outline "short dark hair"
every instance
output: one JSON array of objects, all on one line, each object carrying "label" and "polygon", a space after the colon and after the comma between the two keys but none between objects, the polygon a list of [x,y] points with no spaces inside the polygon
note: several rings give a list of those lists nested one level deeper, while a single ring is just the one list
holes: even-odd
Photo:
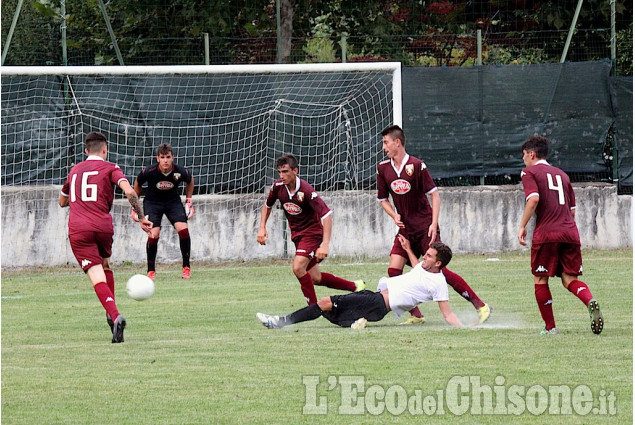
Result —
[{"label": "short dark hair", "polygon": [[542,159],[546,159],[548,154],[549,148],[549,140],[546,138],[537,134],[533,134],[528,140],[524,142],[521,148],[522,151],[534,151],[537,158]]},{"label": "short dark hair", "polygon": [[172,146],[168,143],[164,142],[159,145],[157,149],[157,156],[161,155],[165,155],[170,154],[173,152]]},{"label": "short dark hair", "polygon": [[441,263],[440,269],[446,266],[451,260],[453,255],[450,247],[445,244],[441,242],[434,242],[429,246],[437,251],[437,261],[440,261]]},{"label": "short dark hair", "polygon": [[85,140],[86,150],[89,153],[99,153],[104,145],[107,145],[107,139],[103,134],[99,132],[94,131],[88,133]]},{"label": "short dark hair", "polygon": [[296,157],[292,154],[285,154],[281,156],[281,157],[277,159],[276,164],[277,168],[281,168],[285,165],[288,165],[291,169],[295,169],[299,168],[298,161]]},{"label": "short dark hair", "polygon": [[401,140],[402,145],[405,146],[406,144],[406,137],[404,132],[399,125],[393,125],[386,128],[381,132],[382,136],[390,135],[393,139],[397,139]]}]

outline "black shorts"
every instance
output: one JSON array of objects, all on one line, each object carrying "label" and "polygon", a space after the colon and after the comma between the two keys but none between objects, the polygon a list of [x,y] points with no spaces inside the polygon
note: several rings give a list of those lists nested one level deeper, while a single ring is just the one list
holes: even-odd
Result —
[{"label": "black shorts", "polygon": [[153,223],[153,227],[160,227],[163,215],[167,217],[171,224],[173,225],[177,222],[187,222],[187,218],[184,207],[180,200],[161,202],[148,201],[144,198],[144,213],[149,216],[149,220]]},{"label": "black shorts", "polygon": [[374,292],[367,290],[341,295],[330,296],[333,306],[332,310],[323,312],[322,315],[332,323],[344,327],[350,327],[352,323],[358,319],[363,318],[371,322],[376,322],[382,320],[388,312],[383,295],[379,292]]}]

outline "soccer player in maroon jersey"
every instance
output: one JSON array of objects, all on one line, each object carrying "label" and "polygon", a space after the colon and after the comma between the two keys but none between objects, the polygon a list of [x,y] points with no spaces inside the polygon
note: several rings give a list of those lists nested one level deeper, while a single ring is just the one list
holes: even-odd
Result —
[{"label": "soccer player in maroon jersey", "polygon": [[[194,189],[194,179],[186,168],[174,163],[173,149],[169,143],[161,143],[157,150],[157,163],[142,169],[134,183],[134,189],[139,197],[142,192],[142,185],[147,184],[143,205],[146,213],[154,224],[146,243],[147,261],[147,276],[154,280],[156,276],[156,260],[163,214],[171,222],[179,236],[179,244],[182,257],[182,279],[190,279],[191,275],[190,261],[191,241],[187,221],[193,217],[194,211],[192,200]],[[179,191],[179,186],[181,182],[185,183],[185,194],[186,198],[185,207],[181,202]],[[137,218],[133,210],[133,220]]]},{"label": "soccer player in maroon jersey", "polygon": [[112,331],[112,343],[124,342],[123,332],[127,321],[118,311],[115,301],[115,281],[109,262],[112,251],[113,232],[113,222],[110,213],[114,197],[114,185],[119,186],[124,192],[132,206],[139,216],[141,228],[146,232],[150,231],[152,224],[144,214],[139,199],[120,168],[115,164],[106,161],[107,153],[107,141],[103,134],[91,131],[86,137],[86,146],[85,151],[88,156],[86,160],[79,163],[72,168],[59,196],[59,206],[70,207],[68,224],[70,245],[78,262],[92,283],[96,294],[106,312],[107,321]]},{"label": "soccer player in maroon jersey", "polygon": [[[391,249],[388,273],[390,277],[401,275],[406,264],[411,264],[408,255],[399,240],[399,235],[403,235],[408,239],[417,258],[424,254],[433,242],[441,241],[438,220],[440,208],[440,196],[426,165],[423,161],[406,153],[406,137],[400,126],[394,125],[382,130],[383,149],[388,158],[378,164],[377,173],[378,198],[384,211],[392,218],[399,229]],[[473,304],[478,314],[480,324],[489,319],[491,307],[483,302],[461,276],[443,266],[442,271],[449,285],[464,298]],[[423,323],[425,319],[417,306],[410,311],[412,316],[403,324]],[[389,201],[391,196],[394,206]]]},{"label": "soccer player in maroon jersey", "polygon": [[546,328],[540,334],[558,334],[552,308],[552,297],[548,283],[549,277],[557,276],[561,278],[563,286],[576,296],[587,306],[591,320],[591,329],[594,334],[601,334],[603,327],[603,319],[598,302],[594,297],[586,284],[577,278],[583,273],[579,233],[574,219],[576,205],[574,192],[568,175],[558,168],[550,165],[547,160],[549,141],[544,137],[534,134],[522,145],[523,159],[526,166],[521,172],[521,176],[526,202],[518,233],[518,239],[521,245],[525,246],[527,233],[526,227],[532,216],[536,213],[536,222],[531,245],[531,263],[536,300]]},{"label": "soccer player in maroon jersey", "polygon": [[261,211],[261,217],[257,240],[259,244],[265,245],[268,237],[266,225],[273,206],[278,199],[284,209],[291,233],[291,238],[296,247],[296,251],[293,263],[293,271],[301,286],[302,291],[308,304],[312,305],[317,303],[314,285],[319,285],[342,290],[355,291],[362,291],[366,284],[362,281],[352,281],[346,280],[329,273],[321,273],[318,264],[328,256],[332,227],[332,212],[309,183],[298,177],[299,167],[296,157],[290,154],[285,154],[277,160],[277,168],[280,178],[274,182]]}]

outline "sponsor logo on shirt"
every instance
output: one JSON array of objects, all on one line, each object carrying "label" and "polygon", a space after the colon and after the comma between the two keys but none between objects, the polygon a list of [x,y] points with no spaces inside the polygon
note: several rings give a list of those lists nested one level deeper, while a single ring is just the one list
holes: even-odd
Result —
[{"label": "sponsor logo on shirt", "polygon": [[405,167],[406,174],[409,176],[412,176],[414,172],[414,164],[407,164]]},{"label": "sponsor logo on shirt", "polygon": [[288,213],[292,215],[297,215],[301,213],[302,212],[302,208],[296,204],[291,202],[287,202],[283,204],[283,206],[284,210]]},{"label": "sponsor logo on shirt", "polygon": [[162,190],[169,190],[173,188],[174,186],[175,185],[171,182],[167,181],[161,181],[156,184],[157,189]]},{"label": "sponsor logo on shirt", "polygon": [[411,187],[410,183],[408,181],[401,179],[400,179],[393,181],[391,184],[391,188],[395,194],[403,195],[404,194],[408,193],[410,191]]},{"label": "sponsor logo on shirt", "polygon": [[312,200],[318,197],[318,196],[317,192],[313,192],[311,195],[311,200]]}]

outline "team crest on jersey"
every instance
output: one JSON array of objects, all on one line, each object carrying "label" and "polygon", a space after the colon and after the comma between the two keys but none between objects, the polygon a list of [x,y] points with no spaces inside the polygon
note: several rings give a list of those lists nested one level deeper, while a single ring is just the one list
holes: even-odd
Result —
[{"label": "team crest on jersey", "polygon": [[406,174],[409,176],[412,176],[414,172],[414,165],[412,164],[407,164],[405,167]]},{"label": "team crest on jersey", "polygon": [[161,181],[156,184],[157,189],[162,190],[169,190],[173,188],[174,186],[175,185],[171,182],[167,181]]},{"label": "team crest on jersey", "polygon": [[297,194],[297,197],[300,202],[303,202],[304,198],[305,197],[304,192],[299,191]]},{"label": "team crest on jersey", "polygon": [[174,180],[179,181],[181,178],[181,173],[174,173],[173,176],[174,176]]},{"label": "team crest on jersey", "polygon": [[298,215],[302,212],[302,208],[296,204],[291,202],[287,202],[283,204],[283,206],[284,210],[291,215]]},{"label": "team crest on jersey", "polygon": [[399,179],[397,180],[396,180],[391,183],[391,187],[392,191],[396,194],[401,195],[405,194],[409,192],[411,188],[411,186],[409,182],[403,179]]}]

